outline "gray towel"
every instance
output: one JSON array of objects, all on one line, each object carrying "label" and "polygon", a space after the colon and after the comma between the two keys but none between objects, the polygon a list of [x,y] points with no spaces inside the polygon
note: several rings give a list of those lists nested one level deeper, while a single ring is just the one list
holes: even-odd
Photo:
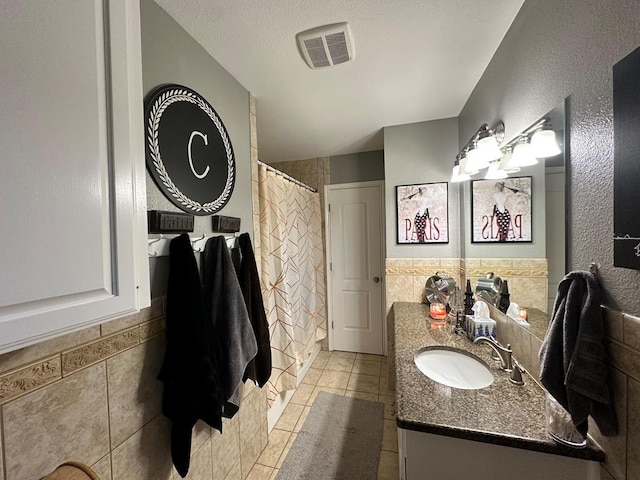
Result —
[{"label": "gray towel", "polygon": [[607,357],[604,341],[604,328],[601,307],[601,293],[595,277],[590,272],[576,271],[566,275],[559,284],[552,317],[539,354],[541,368],[540,379],[542,384],[547,390],[569,413],[576,428],[581,434],[586,435],[588,428],[588,415],[592,416],[603,435],[615,435],[617,431],[617,424],[612,395],[609,387]]},{"label": "gray towel", "polygon": [[224,236],[218,236],[209,239],[206,244],[203,257],[204,285],[204,292],[210,311],[213,325],[222,355],[221,360],[218,364],[224,398],[226,399],[223,409],[223,417],[232,418],[238,410],[240,403],[240,388],[247,365],[257,354],[257,344],[244,299],[230,254]]}]

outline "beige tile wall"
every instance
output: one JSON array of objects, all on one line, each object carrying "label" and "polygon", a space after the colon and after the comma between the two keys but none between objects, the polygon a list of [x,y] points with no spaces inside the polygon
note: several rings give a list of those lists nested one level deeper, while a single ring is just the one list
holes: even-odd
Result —
[{"label": "beige tile wall", "polygon": [[249,94],[250,114],[250,139],[251,153],[250,151],[252,198],[253,222],[253,241],[254,253],[257,265],[260,265],[261,249],[260,240],[260,219],[259,196],[258,152],[257,137],[257,124],[256,103],[254,95]]},{"label": "beige tile wall", "polygon": [[309,186],[318,190],[320,197],[321,206],[324,207],[324,186],[330,184],[330,157],[319,157],[310,159],[279,162],[271,162],[270,164],[275,168]]},{"label": "beige tile wall", "polygon": [[387,258],[385,262],[386,306],[385,317],[389,312],[393,303],[397,301],[422,302],[426,282],[429,277],[438,273],[447,274],[455,279],[458,285],[463,288],[464,274],[464,260],[457,258],[446,259],[432,258]]},{"label": "beige tile wall", "polygon": [[[0,471],[1,480],[33,480],[46,475],[62,462],[71,460],[80,461],[94,467],[102,480],[173,480],[179,478],[171,463],[169,449],[169,423],[161,413],[162,384],[156,379],[164,353],[163,301],[157,298],[149,308],[137,314],[83,331],[0,356]],[[224,419],[223,435],[199,421],[194,430],[192,445],[192,462],[188,478],[200,480],[224,479],[232,472],[245,479],[267,442],[266,390],[245,384],[240,411],[233,420]]]},{"label": "beige tile wall", "polygon": [[547,259],[537,259],[507,258],[494,259],[488,258],[465,258],[466,278],[470,280],[473,288],[479,278],[491,272],[502,279],[508,281],[509,290],[512,300],[524,307],[536,308],[546,313],[548,302],[548,276]]}]

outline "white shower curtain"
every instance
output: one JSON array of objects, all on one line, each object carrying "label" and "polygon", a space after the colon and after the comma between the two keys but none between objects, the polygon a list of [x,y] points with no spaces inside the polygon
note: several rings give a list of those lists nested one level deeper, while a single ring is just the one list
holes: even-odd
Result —
[{"label": "white shower curtain", "polygon": [[259,165],[260,230],[261,248],[261,279],[264,300],[270,331],[273,370],[269,383],[268,397],[271,403],[280,392],[296,388],[296,379],[299,369],[309,357],[316,342],[326,337],[326,322],[324,268],[325,259],[322,238],[322,227],[319,195]]}]

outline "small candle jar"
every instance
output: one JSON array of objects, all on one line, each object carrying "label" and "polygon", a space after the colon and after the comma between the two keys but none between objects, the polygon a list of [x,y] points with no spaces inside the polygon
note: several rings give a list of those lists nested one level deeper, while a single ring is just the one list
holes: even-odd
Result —
[{"label": "small candle jar", "polygon": [[527,310],[524,308],[519,308],[519,316],[521,319],[526,321],[527,319]]},{"label": "small candle jar", "polygon": [[445,305],[441,303],[431,303],[430,306],[430,317],[436,320],[442,320],[446,319],[447,314]]}]

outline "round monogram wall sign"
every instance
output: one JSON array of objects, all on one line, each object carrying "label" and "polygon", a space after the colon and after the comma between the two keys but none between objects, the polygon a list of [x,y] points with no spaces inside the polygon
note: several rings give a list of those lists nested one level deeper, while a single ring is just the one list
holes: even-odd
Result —
[{"label": "round monogram wall sign", "polygon": [[210,215],[220,210],[229,200],[235,184],[235,162],[232,145],[225,127],[213,107],[195,91],[181,85],[171,84],[158,87],[149,94],[145,102],[146,148],[146,160],[147,166],[155,182],[166,197],[180,209],[198,215]]}]

